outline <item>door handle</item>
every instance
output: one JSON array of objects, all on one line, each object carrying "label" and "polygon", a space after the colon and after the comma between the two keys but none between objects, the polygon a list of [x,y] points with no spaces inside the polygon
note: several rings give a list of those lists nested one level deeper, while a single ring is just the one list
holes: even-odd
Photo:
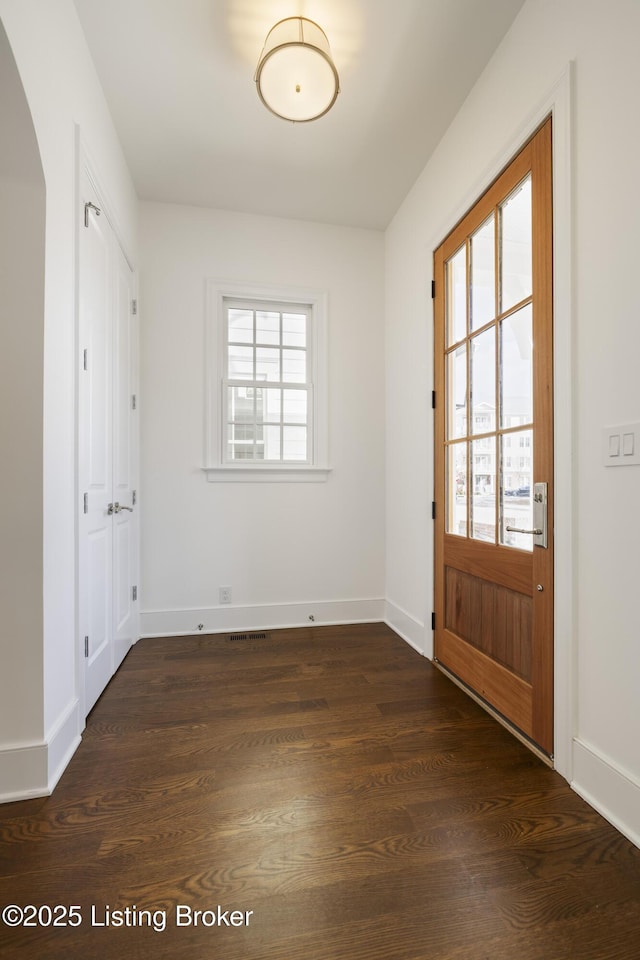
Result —
[{"label": "door handle", "polygon": [[118,502],[115,502],[113,512],[117,514],[123,511],[133,512],[133,508],[128,506],[122,505]]},{"label": "door handle", "polygon": [[525,529],[507,525],[505,529],[508,532],[513,532],[535,536],[534,545],[546,549],[548,545],[547,524],[547,512],[548,484],[545,482],[539,482],[534,484],[533,491],[533,523],[534,525],[532,529]]}]

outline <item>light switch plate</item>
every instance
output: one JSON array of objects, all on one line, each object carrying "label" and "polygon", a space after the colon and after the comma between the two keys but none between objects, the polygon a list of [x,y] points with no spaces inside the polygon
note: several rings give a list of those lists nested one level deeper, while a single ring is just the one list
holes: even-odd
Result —
[{"label": "light switch plate", "polygon": [[640,465],[640,423],[635,423],[606,427],[602,430],[602,443],[603,461],[605,466],[625,466]]},{"label": "light switch plate", "polygon": [[623,448],[622,452],[624,457],[633,456],[635,451],[635,436],[633,432],[626,432],[622,434],[623,444]]}]

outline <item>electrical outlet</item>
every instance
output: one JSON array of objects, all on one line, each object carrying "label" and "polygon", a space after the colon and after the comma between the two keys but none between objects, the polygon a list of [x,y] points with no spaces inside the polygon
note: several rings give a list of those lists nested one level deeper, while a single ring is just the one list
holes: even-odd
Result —
[{"label": "electrical outlet", "polygon": [[232,590],[231,586],[219,586],[219,604],[228,604],[232,603]]}]

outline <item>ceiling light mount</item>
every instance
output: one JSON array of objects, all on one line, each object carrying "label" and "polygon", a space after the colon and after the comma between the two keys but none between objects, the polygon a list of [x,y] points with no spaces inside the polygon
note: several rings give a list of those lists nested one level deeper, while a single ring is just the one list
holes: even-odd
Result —
[{"label": "ceiling light mount", "polygon": [[284,119],[299,123],[312,121],[325,115],[335,103],[339,90],[339,78],[330,50],[329,42],[325,33],[315,22],[303,17],[291,17],[277,22],[267,35],[258,63],[255,76],[258,95],[266,107],[274,114]]}]

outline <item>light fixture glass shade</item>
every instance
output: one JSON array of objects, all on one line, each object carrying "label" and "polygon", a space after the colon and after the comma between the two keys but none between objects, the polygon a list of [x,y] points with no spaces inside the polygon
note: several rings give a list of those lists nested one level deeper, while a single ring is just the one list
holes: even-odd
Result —
[{"label": "light fixture glass shade", "polygon": [[306,122],[323,116],[333,105],[339,92],[339,83],[337,71],[332,59],[328,40],[323,30],[314,22],[302,17],[291,17],[277,23],[268,34],[258,64],[255,77],[259,96],[267,108],[279,117],[296,122]]}]

